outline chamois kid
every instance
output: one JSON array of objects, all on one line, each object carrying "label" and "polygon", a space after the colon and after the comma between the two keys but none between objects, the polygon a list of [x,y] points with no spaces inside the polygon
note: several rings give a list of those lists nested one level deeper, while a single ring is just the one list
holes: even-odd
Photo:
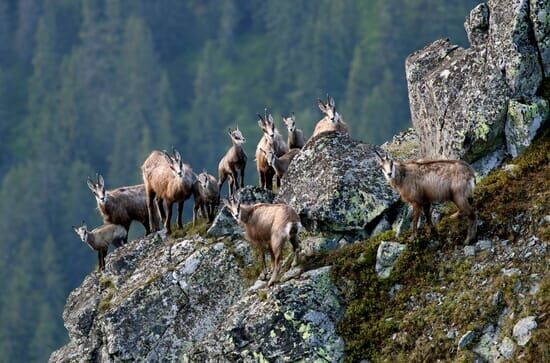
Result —
[{"label": "chamois kid", "polygon": [[[165,151],[153,151],[145,161],[142,166],[142,173],[145,186],[151,228],[153,232],[158,230],[159,226],[153,223],[153,217],[156,211],[155,198],[168,235],[171,234],[171,221],[173,204],[177,202],[177,225],[180,229],[183,227],[182,218],[184,203],[193,193],[193,172],[189,165],[183,163],[181,156],[177,150],[173,150],[173,156],[171,156]],[[167,210],[165,214],[163,202],[166,203]]]},{"label": "chamois kid", "polygon": [[412,216],[412,240],[416,237],[418,220],[422,209],[426,218],[428,229],[433,229],[430,210],[432,203],[451,201],[460,209],[455,215],[465,214],[469,220],[469,227],[464,244],[470,244],[476,236],[476,215],[470,203],[475,185],[475,172],[471,166],[461,160],[434,160],[398,161],[386,156],[383,157],[376,151],[380,166],[386,179],[393,188],[398,191],[402,199],[411,205],[413,209]]},{"label": "chamois kid", "polygon": [[314,137],[324,132],[337,131],[341,133],[348,133],[348,126],[344,121],[341,116],[336,110],[335,102],[333,97],[327,95],[327,101],[326,103],[319,99],[318,100],[318,106],[325,116],[318,122],[314,130],[312,137]]},{"label": "chamois kid", "polygon": [[[278,131],[274,123],[272,116],[265,111],[264,117],[258,114],[259,119],[258,123],[263,132],[263,136],[257,146],[255,155],[257,168],[260,180],[260,187],[272,190],[273,186],[272,180],[275,173],[274,169],[270,167],[264,153],[260,150],[262,149],[266,150],[270,148],[274,149],[277,156],[281,156],[288,152],[289,150],[287,145]],[[280,187],[280,178],[277,178],[277,186]]]},{"label": "chamois kid", "polygon": [[[231,139],[233,145],[227,152],[224,157],[220,161],[218,166],[219,182],[219,189],[220,193],[226,179],[229,177],[228,187],[229,189],[229,195],[232,195],[240,186],[240,188],[244,187],[244,179],[247,156],[242,146],[246,141],[238,127],[235,129],[229,129],[228,133]],[[240,185],[239,182],[239,173],[240,175]]]},{"label": "chamois kid", "polygon": [[288,117],[283,117],[283,122],[287,128],[288,132],[288,138],[287,140],[289,149],[297,148],[300,149],[304,146],[305,142],[304,136],[302,130],[296,128],[296,124],[294,112],[292,115]]},{"label": "chamois kid", "polygon": [[[122,187],[112,190],[106,191],[104,179],[102,175],[96,175],[96,180],[95,182],[88,178],[87,185],[94,195],[96,200],[97,206],[105,224],[115,224],[122,225],[128,232],[132,221],[138,221],[144,226],[146,235],[150,234],[150,225],[146,199],[145,188],[143,184]],[[158,219],[158,214],[155,213],[154,217],[156,222]]]},{"label": "chamois kid", "polygon": [[194,204],[193,215],[193,227],[195,224],[196,218],[196,214],[200,211],[204,217],[208,218],[208,222],[212,223],[214,219],[216,207],[218,206],[220,196],[218,183],[215,177],[209,174],[205,171],[195,176],[196,179],[193,185]]},{"label": "chamois kid", "polygon": [[275,171],[277,177],[282,179],[286,172],[290,164],[294,157],[300,153],[300,149],[295,149],[297,148],[292,149],[281,157],[278,157],[272,148],[271,148],[266,151],[262,148],[261,150],[266,157],[268,163]]},{"label": "chamois kid", "polygon": [[74,231],[78,234],[82,241],[88,245],[89,247],[98,252],[98,261],[100,270],[104,270],[105,266],[105,258],[108,251],[108,247],[110,244],[119,245],[127,239],[127,231],[124,226],[115,224],[105,224],[90,231],[88,231],[85,223],[83,221],[82,226],[78,227],[73,226]]},{"label": "chamois kid", "polygon": [[265,251],[268,250],[271,256],[273,268],[268,284],[268,287],[277,281],[280,269],[283,250],[285,242],[289,239],[293,249],[293,259],[292,266],[298,265],[299,259],[300,244],[298,238],[298,233],[301,226],[299,217],[292,207],[285,204],[268,204],[262,203],[251,205],[241,205],[240,201],[223,201],[228,208],[231,214],[245,229],[245,238],[252,244],[258,248],[262,265],[261,279],[267,277],[267,269],[265,261]]}]

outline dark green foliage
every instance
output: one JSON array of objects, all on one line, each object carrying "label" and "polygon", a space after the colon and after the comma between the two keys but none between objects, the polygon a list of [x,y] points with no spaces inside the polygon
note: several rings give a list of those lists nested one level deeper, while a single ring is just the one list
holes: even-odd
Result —
[{"label": "dark green foliage", "polygon": [[[204,168],[216,176],[218,161],[230,145],[226,127],[238,124],[248,141],[245,146],[249,156],[247,183],[257,183],[253,154],[261,133],[254,115],[269,106],[284,136],[280,115],[295,112],[299,126],[309,135],[320,116],[315,99],[330,92],[356,138],[380,143],[409,124],[403,62],[407,54],[433,40],[448,36],[465,46],[463,19],[476,1],[462,0],[449,5],[438,0],[312,1],[187,1],[25,0],[0,0],[0,249],[0,280],[7,291],[0,299],[0,358],[6,361],[46,361],[48,354],[67,338],[60,319],[66,295],[95,267],[96,254],[80,242],[70,227],[84,220],[93,228],[101,223],[93,197],[85,185],[86,176],[103,173],[108,189],[141,182],[140,165],[151,150],[177,147],[196,172]],[[193,229],[188,225],[183,233],[205,233],[204,223]],[[134,222],[130,238],[143,234],[143,228]],[[183,219],[191,219],[188,206]]]}]

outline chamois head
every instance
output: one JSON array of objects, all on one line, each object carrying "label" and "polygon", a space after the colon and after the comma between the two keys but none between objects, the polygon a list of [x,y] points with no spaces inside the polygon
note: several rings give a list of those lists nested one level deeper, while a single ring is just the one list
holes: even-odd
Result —
[{"label": "chamois head", "polygon": [[235,129],[228,129],[228,133],[232,141],[235,145],[241,145],[246,142],[246,140],[237,126],[237,128]]},{"label": "chamois head", "polygon": [[87,229],[87,226],[85,222],[83,221],[82,220],[82,224],[80,227],[72,226],[73,229],[84,243],[87,243],[89,232]]},{"label": "chamois head", "polygon": [[326,103],[324,102],[320,99],[318,99],[318,107],[332,123],[335,124],[339,122],[341,118],[340,114],[336,111],[335,101],[334,101],[333,97],[332,97],[327,94],[327,101]]},{"label": "chamois head", "polygon": [[198,181],[200,185],[203,189],[209,189],[211,183],[210,182],[210,178],[208,178],[208,175],[206,171],[204,169],[200,174],[196,175],[195,176]]},{"label": "chamois head", "polygon": [[227,207],[230,213],[234,219],[238,222],[240,221],[241,205],[240,200],[236,201],[232,198],[228,199],[230,200],[224,199],[222,200],[222,204]]},{"label": "chamois head", "polygon": [[272,147],[267,150],[267,151],[262,148],[260,148],[260,151],[265,155],[268,165],[273,167],[273,166],[275,163],[277,157]]},{"label": "chamois head", "polygon": [[258,123],[264,134],[270,142],[272,142],[275,136],[276,129],[272,115],[267,113],[267,108],[264,113],[264,117],[259,114],[258,115],[259,119]]},{"label": "chamois head", "polygon": [[387,156],[383,156],[375,150],[379,164],[383,172],[385,179],[389,182],[395,179],[396,173],[396,162],[394,162],[394,160]]},{"label": "chamois head", "polygon": [[102,205],[103,204],[107,201],[107,194],[105,189],[104,180],[102,176],[103,175],[96,174],[96,182],[94,182],[88,177],[87,181],[87,185],[94,195],[98,204]]},{"label": "chamois head", "polygon": [[163,154],[165,158],[168,163],[170,168],[175,176],[178,178],[183,180],[186,171],[181,156],[177,150],[173,148],[172,152],[174,156],[170,156],[167,151],[163,151]]},{"label": "chamois head", "polygon": [[292,113],[291,116],[285,117],[286,116],[281,117],[283,118],[283,122],[286,126],[289,133],[290,131],[290,133],[294,132],[296,128],[295,117],[294,113]]}]

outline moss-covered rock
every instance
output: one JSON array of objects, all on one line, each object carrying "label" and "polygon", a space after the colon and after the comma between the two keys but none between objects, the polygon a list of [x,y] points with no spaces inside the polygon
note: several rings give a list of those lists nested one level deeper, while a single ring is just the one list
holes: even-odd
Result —
[{"label": "moss-covered rock", "polygon": [[547,119],[549,115],[549,104],[545,99],[539,98],[535,98],[529,103],[523,103],[512,99],[509,103],[505,130],[508,152],[515,158],[524,151],[531,143],[540,127]]},{"label": "moss-covered rock", "polygon": [[362,234],[370,223],[398,200],[398,196],[387,184],[379,168],[374,151],[377,147],[353,139],[348,135],[333,132],[321,134],[308,142],[299,154],[295,157],[282,181],[282,185],[274,201],[288,203],[298,212],[305,227],[311,231],[345,232],[352,234]]}]

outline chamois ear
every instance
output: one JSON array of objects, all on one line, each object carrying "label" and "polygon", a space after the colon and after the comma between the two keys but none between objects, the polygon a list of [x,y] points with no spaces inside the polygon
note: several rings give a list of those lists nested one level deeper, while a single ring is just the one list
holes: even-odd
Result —
[{"label": "chamois ear", "polygon": [[296,113],[292,112],[291,117],[292,121],[295,121],[295,114]]},{"label": "chamois ear", "polygon": [[273,118],[271,114],[268,114],[267,119],[269,122],[269,123],[273,124],[274,122]]},{"label": "chamois ear", "polygon": [[182,160],[181,156],[178,150],[176,149],[172,146],[172,152],[174,156],[174,159],[179,162],[180,161]]},{"label": "chamois ear", "polygon": [[227,132],[230,137],[232,137],[232,132],[231,128],[228,128]]},{"label": "chamois ear", "polygon": [[99,186],[103,188],[105,184],[104,183],[104,179],[102,175],[100,173],[98,177],[98,182]]},{"label": "chamois ear", "polygon": [[327,93],[327,102],[328,106],[331,106],[329,107],[334,108],[335,106],[335,102],[333,97],[328,95]]},{"label": "chamois ear", "polygon": [[163,150],[162,152],[164,157],[167,162],[171,165],[173,164],[173,160],[172,158],[166,150]]},{"label": "chamois ear", "polygon": [[264,149],[260,147],[259,149],[263,154],[267,154],[267,153]]},{"label": "chamois ear", "polygon": [[374,151],[379,161],[382,162],[384,158],[382,156],[376,149]]},{"label": "chamois ear", "polygon": [[91,177],[88,177],[87,182],[87,184],[90,190],[93,192],[95,191],[96,187],[95,185],[90,178]]},{"label": "chamois ear", "polygon": [[317,100],[319,109],[324,113],[326,111],[326,107],[324,103],[321,99],[319,99]]}]

